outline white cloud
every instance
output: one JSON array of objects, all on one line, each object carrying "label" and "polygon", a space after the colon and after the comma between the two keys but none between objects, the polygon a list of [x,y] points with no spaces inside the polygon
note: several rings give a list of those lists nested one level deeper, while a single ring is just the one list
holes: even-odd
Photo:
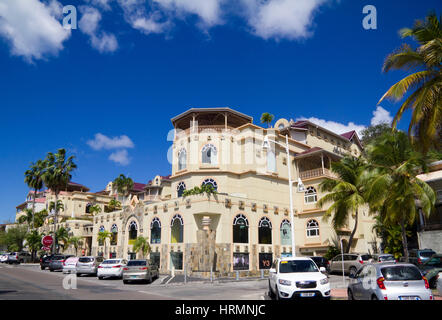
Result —
[{"label": "white cloud", "polygon": [[128,155],[128,153],[126,149],[124,149],[111,153],[110,157],[109,155],[109,160],[113,161],[121,165],[125,166],[129,164],[130,163],[130,159]]},{"label": "white cloud", "polygon": [[202,21],[205,26],[211,26],[216,25],[222,23],[221,14],[222,16],[221,7],[222,3],[227,2],[224,0],[154,0],[154,2],[159,3],[165,10],[173,12],[176,16],[183,17],[190,14],[198,16]]},{"label": "white cloud", "polygon": [[128,136],[124,135],[117,137],[110,138],[100,133],[96,133],[95,136],[93,140],[86,141],[88,145],[95,150],[100,150],[104,149],[108,150],[112,149],[131,148],[135,147],[132,141]]},{"label": "white cloud", "polygon": [[18,56],[22,56],[26,61],[31,62],[35,60],[44,59],[50,55],[57,55],[59,51],[63,49],[63,42],[69,38],[71,34],[70,30],[64,29],[60,21],[56,19],[61,14],[60,11],[61,6],[59,2],[53,0],[45,4],[37,0],[2,0],[0,3],[0,37],[5,37],[11,46],[11,54]]},{"label": "white cloud", "polygon": [[80,9],[82,16],[78,23],[79,30],[89,36],[92,47],[102,53],[114,52],[118,47],[118,43],[116,37],[112,34],[98,31],[99,27],[99,23],[102,18],[101,14],[98,9],[92,7],[86,6],[81,6]]},{"label": "white cloud", "polygon": [[391,124],[393,118],[390,113],[390,112],[386,110],[380,106],[377,106],[376,110],[371,114],[373,114],[373,118],[371,120],[371,125],[377,125],[383,123]]},{"label": "white cloud", "polygon": [[312,32],[311,30],[314,14],[319,7],[326,1],[324,0],[270,0],[266,1],[256,0],[241,0],[246,8],[246,18],[254,34],[265,39],[275,38],[276,39],[287,39],[292,40],[300,38],[305,38],[311,36]]},{"label": "white cloud", "polygon": [[309,121],[327,129],[335,133],[340,134],[354,130],[358,133],[359,136],[361,136],[361,131],[367,127],[363,125],[359,125],[352,122],[346,123],[348,124],[343,124],[338,122],[321,119],[314,117],[307,118],[303,117],[302,117],[296,119],[296,121],[301,120],[309,120]]}]

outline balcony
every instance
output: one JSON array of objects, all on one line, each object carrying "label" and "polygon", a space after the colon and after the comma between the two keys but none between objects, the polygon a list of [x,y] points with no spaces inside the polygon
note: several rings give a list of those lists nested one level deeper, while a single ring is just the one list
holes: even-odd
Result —
[{"label": "balcony", "polygon": [[299,176],[301,179],[302,180],[320,177],[327,177],[336,178],[336,175],[326,168],[316,168],[318,169],[313,169],[299,172]]}]

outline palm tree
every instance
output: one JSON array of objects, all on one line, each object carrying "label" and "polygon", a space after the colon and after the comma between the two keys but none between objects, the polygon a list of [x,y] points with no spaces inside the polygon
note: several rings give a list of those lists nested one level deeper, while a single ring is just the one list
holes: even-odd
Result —
[{"label": "palm tree", "polygon": [[412,28],[405,28],[400,31],[402,38],[410,37],[418,42],[419,46],[415,49],[406,44],[386,57],[383,67],[383,71],[397,70],[414,71],[391,87],[380,100],[378,104],[387,98],[398,102],[407,94],[409,94],[399,109],[393,121],[394,128],[405,111],[411,108],[412,114],[408,134],[414,133],[416,140],[416,146],[427,152],[431,146],[440,147],[442,139],[442,71],[441,67],[442,57],[442,29],[441,22],[434,12],[426,17],[425,21],[417,20]]},{"label": "palm tree", "polygon": [[60,244],[60,245],[64,251],[68,243],[69,237],[69,235],[68,230],[63,227],[61,227],[54,232],[56,233],[53,233],[57,242],[57,245],[60,241],[62,244]]},{"label": "palm tree", "polygon": [[105,230],[103,231],[98,232],[98,236],[97,239],[99,243],[104,243],[104,254],[106,257],[106,240],[111,238],[112,237],[112,233],[108,231]]},{"label": "palm tree", "polygon": [[102,212],[102,210],[100,206],[98,205],[93,205],[95,206],[91,206],[89,209],[89,213],[92,215],[94,215]]},{"label": "palm tree", "polygon": [[48,213],[46,209],[44,209],[38,212],[34,215],[34,223],[36,228],[37,228],[41,227],[44,223],[45,220],[48,215]]},{"label": "palm tree", "polygon": [[271,114],[266,112],[261,115],[261,123],[265,123],[270,129],[271,125],[272,120],[273,122],[274,116]]},{"label": "palm tree", "polygon": [[385,134],[377,139],[374,143],[368,146],[367,151],[369,162],[374,174],[368,183],[367,192],[367,200],[369,201],[371,211],[377,211],[382,218],[382,223],[389,226],[400,225],[401,230],[404,253],[405,260],[408,261],[408,255],[407,234],[406,225],[413,225],[418,216],[417,204],[421,207],[423,214],[428,217],[434,207],[436,196],[432,188],[426,183],[416,176],[427,170],[426,163],[428,159],[421,154],[413,150],[412,146],[406,134],[400,131],[394,131]]},{"label": "palm tree", "polygon": [[81,237],[73,236],[68,238],[68,244],[73,246],[75,249],[75,256],[77,256],[78,250],[79,247],[83,245],[83,238]]},{"label": "palm tree", "polygon": [[[58,196],[61,191],[66,188],[68,184],[72,177],[71,174],[72,171],[77,168],[76,164],[73,161],[74,157],[72,155],[66,159],[66,153],[65,149],[59,149],[55,154],[50,152],[48,153],[45,161],[47,162],[47,167],[43,175],[43,180],[45,185],[54,193],[55,197],[55,203],[59,204],[58,203]],[[54,225],[57,229],[57,224],[58,206],[56,206],[55,210],[54,221]],[[55,248],[57,240],[56,238],[53,245],[53,253],[55,252]]]},{"label": "palm tree", "polygon": [[[58,200],[57,203],[57,209],[56,207],[57,212],[62,211],[64,211],[64,205],[62,201],[60,200]],[[55,202],[51,201],[49,204],[49,211],[51,212],[53,209],[55,212]]]},{"label": "palm tree", "polygon": [[42,237],[38,232],[37,230],[32,230],[31,232],[26,235],[26,240],[28,247],[31,252],[32,260],[33,262],[35,259],[35,254],[41,247],[41,241]]},{"label": "palm tree", "polygon": [[[35,163],[31,163],[30,169],[26,170],[25,173],[25,182],[28,186],[30,188],[34,189],[33,203],[32,207],[32,211],[33,217],[35,216],[35,201],[37,194],[37,192],[43,188],[43,179],[42,177],[44,172],[46,168],[46,162],[42,160],[39,160]],[[33,219],[32,224],[33,228],[35,228],[34,222],[34,217]]]},{"label": "palm tree", "polygon": [[338,179],[326,178],[319,186],[321,192],[329,192],[318,201],[318,205],[322,208],[325,203],[331,202],[332,204],[327,210],[324,215],[324,219],[326,220],[333,215],[332,223],[335,230],[337,231],[346,225],[350,214],[355,214],[355,223],[349,239],[348,244],[345,250],[348,253],[351,247],[353,239],[357,229],[358,223],[359,208],[366,204],[365,195],[365,181],[364,174],[366,166],[365,162],[360,158],[348,157],[343,158],[340,162],[333,162],[330,169],[337,175]]},{"label": "palm tree", "polygon": [[134,184],[133,180],[129,177],[127,177],[123,174],[120,174],[113,182],[113,186],[114,186],[116,190],[118,195],[120,195],[124,197],[127,197],[132,189]]},{"label": "palm tree", "polygon": [[116,210],[121,209],[121,202],[115,199],[111,199],[108,204],[109,205],[105,206],[105,212],[112,212]]},{"label": "palm tree", "polygon": [[133,250],[137,253],[141,251],[142,256],[143,260],[145,256],[151,252],[151,248],[147,237],[138,236],[133,246]]},{"label": "palm tree", "polygon": [[33,211],[29,209],[24,209],[24,212],[25,214],[19,217],[18,221],[20,224],[25,223],[27,224],[28,231],[29,231],[29,227],[33,222],[34,218]]}]

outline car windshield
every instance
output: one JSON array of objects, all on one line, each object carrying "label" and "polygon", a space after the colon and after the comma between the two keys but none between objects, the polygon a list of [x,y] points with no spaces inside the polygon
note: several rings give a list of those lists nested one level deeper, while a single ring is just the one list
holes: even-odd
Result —
[{"label": "car windshield", "polygon": [[107,260],[102,263],[103,264],[116,264],[120,263],[120,260]]},{"label": "car windshield", "polygon": [[425,258],[429,258],[436,253],[432,251],[427,251],[425,252],[420,252],[420,256]]},{"label": "car windshield", "polygon": [[80,257],[78,261],[82,263],[86,263],[93,262],[94,260],[93,258],[85,257]]},{"label": "car windshield", "polygon": [[133,261],[129,261],[127,265],[128,266],[145,266],[147,265],[147,261],[131,260]]},{"label": "car windshield", "polygon": [[281,261],[280,264],[279,269],[280,273],[292,273],[311,272],[318,272],[318,269],[314,262],[309,260],[289,260],[287,261]]},{"label": "car windshield", "polygon": [[364,261],[367,261],[373,257],[370,255],[361,255],[361,259]]},{"label": "car windshield", "polygon": [[58,261],[59,260],[63,260],[64,258],[64,256],[55,256],[51,258],[53,259],[52,260]]},{"label": "car windshield", "polygon": [[379,261],[383,262],[388,261],[395,261],[395,260],[394,256],[390,255],[392,256],[389,255],[387,256],[381,256],[379,257]]},{"label": "car windshield", "polygon": [[427,261],[426,265],[439,268],[442,268],[442,258],[440,257],[435,257],[431,258],[431,259]]},{"label": "car windshield", "polygon": [[393,266],[389,267],[381,268],[381,272],[386,281],[395,281],[416,280],[422,280],[422,276],[420,272],[416,267],[410,266]]}]

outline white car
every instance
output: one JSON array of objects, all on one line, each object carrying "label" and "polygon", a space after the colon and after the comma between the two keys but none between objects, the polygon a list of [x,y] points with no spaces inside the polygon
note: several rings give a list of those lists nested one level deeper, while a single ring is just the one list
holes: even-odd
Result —
[{"label": "white car", "polygon": [[79,257],[69,257],[69,258],[64,261],[63,263],[62,271],[64,275],[65,274],[76,273],[76,266],[79,259]]},{"label": "white car", "polygon": [[106,277],[113,277],[122,278],[123,274],[123,268],[127,266],[127,261],[128,260],[115,258],[116,259],[108,259],[104,261],[98,266],[97,271],[97,275],[100,280],[101,280]]},{"label": "white car", "polygon": [[438,274],[437,285],[437,289],[439,296],[442,296],[442,272],[439,272]]},{"label": "white car", "polygon": [[323,267],[319,269],[312,259],[303,257],[286,257],[275,260],[270,270],[269,279],[269,293],[270,297],[278,299],[305,298],[330,299],[330,286],[328,277],[324,273],[327,271]]},{"label": "white car", "polygon": [[0,255],[0,261],[1,263],[5,263],[8,259],[9,253],[4,253]]}]

